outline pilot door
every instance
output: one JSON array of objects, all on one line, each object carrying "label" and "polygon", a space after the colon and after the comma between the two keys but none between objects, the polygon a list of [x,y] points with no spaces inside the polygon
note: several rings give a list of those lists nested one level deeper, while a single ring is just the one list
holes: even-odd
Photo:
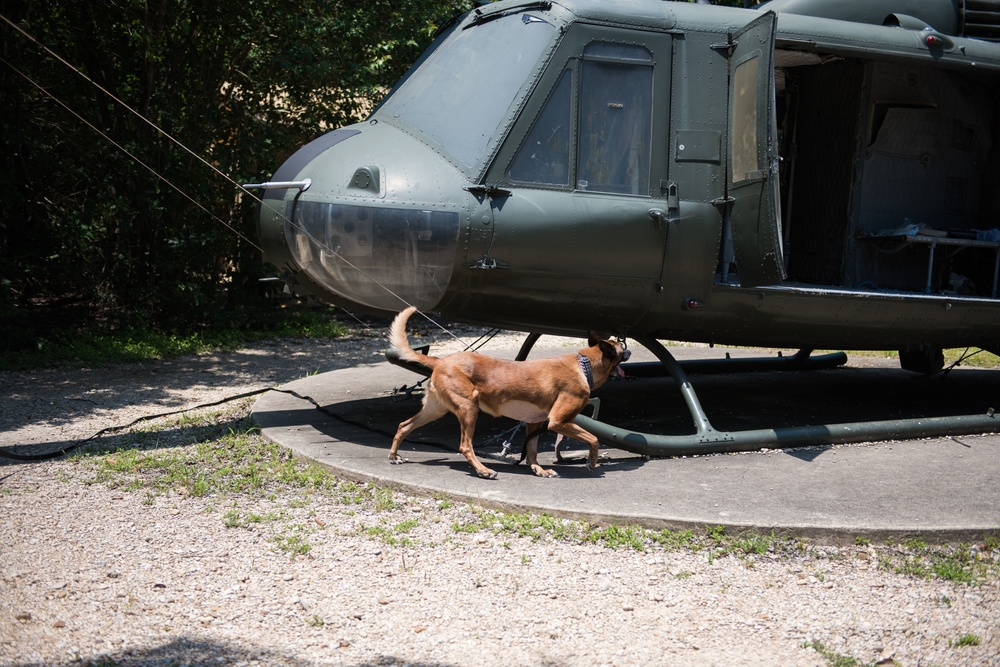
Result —
[{"label": "pilot door", "polygon": [[778,156],[776,146],[776,122],[774,114],[774,88],[773,61],[776,14],[767,12],[730,37],[728,158],[727,177],[730,228],[739,282],[743,288],[780,283],[785,276],[782,256],[780,226]]},{"label": "pilot door", "polygon": [[666,176],[665,159],[652,149],[666,142],[666,129],[653,123],[654,109],[669,109],[669,85],[657,85],[657,75],[670,75],[670,36],[650,32],[639,45],[631,31],[578,24],[567,35],[496,161],[497,167],[492,173],[493,195],[483,185],[470,190],[489,194],[489,210],[483,202],[475,213],[478,246],[470,248],[469,266],[483,271],[477,290],[498,299],[510,295],[510,309],[537,323],[551,317],[555,323],[620,331],[640,320],[659,293],[664,256],[665,222],[650,214],[651,209],[665,209],[658,183]]}]

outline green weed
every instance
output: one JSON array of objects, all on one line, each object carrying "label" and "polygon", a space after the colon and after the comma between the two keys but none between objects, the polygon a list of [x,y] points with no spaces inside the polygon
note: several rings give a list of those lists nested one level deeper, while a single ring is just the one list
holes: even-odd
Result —
[{"label": "green weed", "polygon": [[976,634],[966,633],[955,639],[950,641],[949,644],[952,647],[956,647],[979,646],[981,642],[980,638]]},{"label": "green weed", "polygon": [[274,544],[279,550],[292,556],[305,555],[311,551],[312,546],[306,539],[305,535],[311,531],[299,524],[287,526],[288,533],[277,533],[268,538],[268,541]]},{"label": "green weed", "polygon": [[811,648],[824,657],[832,667],[860,667],[873,665],[875,663],[866,663],[859,661],[855,658],[836,653],[825,648],[824,645],[817,641],[810,641],[803,643],[803,648]]}]

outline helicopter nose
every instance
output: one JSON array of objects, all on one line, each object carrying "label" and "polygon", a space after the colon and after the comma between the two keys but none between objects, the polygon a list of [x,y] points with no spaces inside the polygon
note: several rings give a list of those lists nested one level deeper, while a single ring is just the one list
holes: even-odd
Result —
[{"label": "helicopter nose", "polygon": [[395,312],[408,305],[431,310],[442,298],[450,281],[457,254],[464,178],[423,144],[384,124],[339,130],[327,136],[325,147],[319,140],[300,149],[275,174],[275,180],[310,184],[278,194],[282,199],[272,199],[274,191],[268,189],[261,212],[260,233],[267,261],[286,269],[302,283],[312,283],[337,298],[373,311]]}]

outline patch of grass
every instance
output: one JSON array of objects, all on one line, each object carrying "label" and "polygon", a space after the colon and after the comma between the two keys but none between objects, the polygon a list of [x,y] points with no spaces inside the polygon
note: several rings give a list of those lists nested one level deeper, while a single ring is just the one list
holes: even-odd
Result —
[{"label": "patch of grass", "polygon": [[944,354],[945,368],[961,359],[961,366],[984,368],[994,369],[1000,367],[1000,359],[993,354],[979,348],[971,347],[969,348],[960,348],[945,350]]},{"label": "patch of grass", "polygon": [[603,528],[595,528],[588,532],[585,539],[591,542],[598,543],[613,549],[625,548],[641,552],[646,551],[649,531],[638,526],[621,526],[612,524]]},{"label": "patch of grass", "polygon": [[281,551],[293,557],[308,554],[311,550],[312,546],[307,540],[307,536],[316,531],[299,524],[293,524],[285,527],[285,532],[276,533],[267,539],[272,543]]},{"label": "patch of grass", "polygon": [[664,548],[669,549],[675,549],[691,547],[696,543],[695,535],[691,530],[675,531],[665,529],[658,531],[651,531],[649,536],[652,541]]},{"label": "patch of grass", "polygon": [[243,493],[261,495],[273,488],[311,490],[333,487],[336,483],[326,470],[317,465],[300,463],[286,450],[259,437],[257,428],[244,419],[238,427],[219,437],[196,443],[193,447],[159,449],[136,447],[122,447],[103,455],[81,454],[72,459],[89,467],[93,470],[92,482],[123,490],[144,490],[148,493],[162,494],[172,491],[180,495],[200,497],[221,493]]},{"label": "patch of grass", "polygon": [[866,663],[859,661],[855,658],[836,653],[825,648],[823,644],[817,641],[810,641],[803,644],[803,648],[812,648],[826,659],[832,667],[858,667],[875,665],[873,663]]},{"label": "patch of grass", "polygon": [[452,531],[460,533],[476,533],[480,531],[482,525],[477,521],[470,522],[452,522]]},{"label": "patch of grass", "polygon": [[[980,348],[974,347],[960,348],[947,349],[943,351],[945,369],[957,361],[961,360],[961,366],[1000,369],[1000,357]],[[894,351],[851,351],[850,355],[893,359],[898,358],[898,352]],[[837,351],[839,350],[816,350],[817,354]]]},{"label": "patch of grass", "polygon": [[925,578],[929,577],[930,571],[926,565],[925,561],[921,556],[907,555],[896,561],[892,568],[896,573],[918,578]]},{"label": "patch of grass", "polygon": [[949,641],[949,645],[952,647],[980,646],[981,640],[977,635],[970,633],[966,633],[953,640]]},{"label": "patch of grass", "polygon": [[725,527],[721,525],[716,525],[714,526],[707,526],[706,528],[709,539],[717,544],[721,545],[725,540]]},{"label": "patch of grass", "polygon": [[392,490],[384,487],[375,487],[374,489],[375,507],[376,511],[390,511],[398,508],[399,504],[394,500]]},{"label": "patch of grass", "polygon": [[419,524],[419,520],[415,518],[411,518],[403,521],[399,523],[394,526],[394,531],[397,533],[408,533]]},{"label": "patch of grass", "polygon": [[273,536],[268,540],[276,545],[279,550],[292,556],[308,554],[311,549],[311,544],[298,534],[284,535],[279,534]]},{"label": "patch of grass", "polygon": [[976,585],[997,574],[998,570],[997,561],[975,557],[969,545],[961,544],[954,546],[938,546],[930,547],[921,542],[906,544],[908,550],[901,553],[890,551],[882,552],[879,556],[879,567],[902,575],[920,578],[935,578],[967,585]]},{"label": "patch of grass", "polygon": [[434,492],[434,498],[437,502],[437,506],[439,510],[446,510],[452,507],[453,503],[451,499],[446,494],[439,492]]},{"label": "patch of grass", "polygon": [[281,520],[287,517],[286,513],[270,512],[260,513],[249,511],[245,512],[235,509],[229,511],[224,514],[223,518],[224,526],[232,528],[249,528],[255,525],[273,522]]},{"label": "patch of grass", "polygon": [[974,576],[972,569],[958,561],[950,559],[945,559],[931,565],[930,572],[938,578],[959,583],[970,584],[974,582]]},{"label": "patch of grass", "polygon": [[401,524],[391,528],[381,525],[364,527],[360,529],[361,534],[373,539],[376,539],[389,546],[412,546],[416,543],[411,539],[399,534],[408,532],[412,527],[404,527],[400,529]]},{"label": "patch of grass", "polygon": [[751,555],[761,555],[775,549],[781,541],[772,534],[764,535],[752,531],[744,533],[739,536],[727,536],[724,525],[706,526],[707,533],[706,540],[712,548],[710,554],[710,559],[730,555],[734,555],[739,557]]},{"label": "patch of grass", "polygon": [[219,350],[232,350],[257,341],[284,338],[335,338],[343,336],[348,329],[333,318],[332,309],[315,307],[303,304],[294,304],[292,308],[277,308],[269,312],[241,315],[236,314],[207,328],[199,328],[188,331],[163,331],[147,326],[126,328],[98,327],[90,320],[73,328],[49,330],[39,335],[30,348],[17,350],[0,349],[0,370],[23,370],[58,366],[97,367],[126,362],[138,362],[172,358],[187,354],[198,354]]},{"label": "patch of grass", "polygon": [[767,536],[756,533],[749,533],[744,536],[735,540],[732,545],[732,549],[737,553],[746,555],[753,554],[761,555],[769,551],[775,538],[773,534]]}]

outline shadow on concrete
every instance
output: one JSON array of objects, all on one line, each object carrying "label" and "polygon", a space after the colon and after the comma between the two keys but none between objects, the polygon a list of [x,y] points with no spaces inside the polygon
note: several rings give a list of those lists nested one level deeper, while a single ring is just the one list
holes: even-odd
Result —
[{"label": "shadow on concrete", "polygon": [[[479,479],[458,451],[459,423],[450,414],[418,430],[399,449],[410,463],[392,466],[386,458],[398,424],[419,411],[419,393],[409,397],[391,390],[415,382],[414,374],[387,364],[379,368],[345,369],[299,380],[281,388],[297,395],[270,392],[257,401],[252,414],[266,437],[349,478],[368,480],[422,494],[441,493],[503,509],[532,511],[590,521],[638,524],[653,528],[687,529],[714,525],[852,540],[862,534],[875,539],[919,534],[930,540],[966,539],[1000,527],[1000,487],[994,482],[1000,471],[1000,435],[968,436],[836,446],[820,443],[794,448],[732,454],[649,459],[610,447],[602,447],[603,465],[593,473],[581,461],[555,464],[550,433],[540,446],[539,462],[558,471],[560,479],[541,479],[517,462],[524,437],[523,430],[512,436],[516,422],[480,415],[474,442],[479,459],[499,473],[498,479]],[[897,369],[848,367],[832,370],[752,373],[691,378],[715,429],[739,430],[982,413],[994,405],[1000,372],[961,368],[945,378],[921,378]],[[634,378],[605,385],[598,392],[601,421],[641,432],[684,435],[694,431],[681,394],[668,378]],[[504,440],[512,442],[507,456],[502,458]],[[582,454],[579,443],[566,454]]]}]

